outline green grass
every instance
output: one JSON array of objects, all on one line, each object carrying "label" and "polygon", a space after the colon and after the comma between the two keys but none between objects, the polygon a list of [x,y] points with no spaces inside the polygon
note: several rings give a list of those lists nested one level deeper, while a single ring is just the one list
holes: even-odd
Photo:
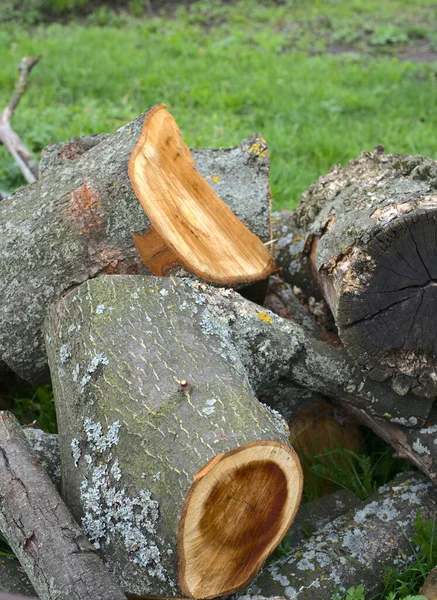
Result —
[{"label": "green grass", "polygon": [[[46,145],[69,137],[95,132],[112,131],[155,103],[165,102],[178,121],[183,135],[189,145],[208,147],[237,144],[255,131],[261,131],[268,143],[271,155],[271,184],[276,208],[294,206],[303,190],[335,163],[343,162],[382,142],[388,152],[422,153],[437,159],[436,64],[411,64],[391,56],[354,53],[338,56],[320,54],[310,57],[308,50],[322,49],[335,34],[340,35],[346,26],[361,31],[371,16],[374,23],[396,17],[401,22],[395,26],[407,36],[406,1],[399,0],[383,3],[383,8],[357,0],[345,6],[338,2],[296,1],[277,7],[246,0],[233,7],[213,3],[201,4],[190,11],[181,7],[173,19],[146,16],[135,20],[110,13],[116,25],[103,27],[73,23],[64,26],[57,24],[35,27],[30,33],[11,23],[0,30],[0,106],[6,103],[14,82],[16,65],[24,54],[43,54],[43,59],[31,74],[31,82],[14,119],[14,126],[27,144],[37,153]],[[12,189],[22,182],[16,167],[4,150],[0,148],[0,189]],[[427,25],[416,25],[416,35],[432,26],[432,18],[437,21],[436,10],[424,12],[427,2],[418,1],[413,8],[416,21],[425,14]]]}]

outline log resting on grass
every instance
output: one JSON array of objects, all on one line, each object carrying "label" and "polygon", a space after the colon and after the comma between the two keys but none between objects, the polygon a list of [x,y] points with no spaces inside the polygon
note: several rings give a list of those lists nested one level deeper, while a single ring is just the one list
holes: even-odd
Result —
[{"label": "log resting on grass", "polygon": [[19,559],[41,600],[69,600],[73,598],[91,600],[121,600],[125,597],[104,567],[95,550],[87,540],[34,455],[16,419],[9,412],[0,412],[0,530]]},{"label": "log resting on grass", "polygon": [[[41,328],[48,306],[69,290],[83,282],[100,274],[126,274],[147,273],[135,247],[132,234],[144,234],[150,224],[132,189],[127,170],[128,160],[140,136],[145,116],[141,116],[112,135],[74,139],[66,144],[49,148],[41,163],[41,177],[36,183],[19,190],[0,204],[0,358],[24,379],[37,383],[48,379],[47,361],[42,340]],[[198,171],[248,228],[264,242],[270,240],[270,210],[269,165],[267,153],[253,151],[253,138],[249,138],[236,148],[200,150],[192,152]]]},{"label": "log resting on grass", "polygon": [[334,167],[329,174],[322,177],[305,192],[294,214],[280,217],[274,227],[279,266],[284,266],[284,274],[305,288],[305,277],[311,272],[333,313],[341,340],[352,358],[376,380],[388,380],[398,395],[411,391],[419,396],[435,397],[437,393],[437,321],[434,317],[437,301],[437,216],[437,162],[420,156],[385,155],[380,147],[372,153],[364,153],[344,168]]},{"label": "log resting on grass", "polygon": [[211,298],[198,289],[202,284],[189,280],[135,276],[105,276],[90,280],[68,294],[48,311],[45,336],[57,411],[63,479],[63,497],[125,591],[142,595],[188,595],[199,599],[227,594],[246,585],[288,530],[300,501],[302,477],[297,456],[287,443],[286,430],[255,397],[243,363],[228,340],[228,328],[212,315],[216,304],[235,292],[211,288]]},{"label": "log resting on grass", "polygon": [[309,539],[294,547],[291,553],[262,571],[259,576],[242,595],[237,596],[238,600],[261,600],[277,598],[292,600],[332,600],[338,592],[342,598],[349,587],[364,584],[369,597],[383,590],[383,570],[392,567],[394,560],[401,567],[414,557],[414,547],[409,540],[414,533],[414,523],[418,510],[424,520],[435,517],[437,509],[437,488],[419,472],[398,475],[390,484],[383,487],[373,496],[319,530]]}]

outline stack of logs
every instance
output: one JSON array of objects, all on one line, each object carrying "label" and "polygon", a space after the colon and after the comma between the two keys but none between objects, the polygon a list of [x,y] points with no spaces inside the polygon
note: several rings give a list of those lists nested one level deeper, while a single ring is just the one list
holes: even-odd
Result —
[{"label": "stack of logs", "polygon": [[[26,572],[30,585],[16,560],[0,562],[0,590],[45,598],[111,599],[144,596],[211,598],[237,592],[250,583],[268,556],[291,530],[291,553],[265,570],[240,597],[324,598],[361,581],[377,592],[375,572],[409,547],[404,534],[411,534],[417,509],[426,517],[437,516],[437,416],[432,408],[437,390],[436,306],[437,298],[437,163],[423,157],[389,156],[379,148],[322,177],[305,192],[296,211],[271,215],[268,148],[259,133],[230,149],[188,151],[167,108],[160,104],[111,135],[88,136],[44,149],[39,180],[0,202],[0,357],[18,376],[35,383],[47,381],[50,372],[55,394],[59,439],[20,428],[10,413],[0,414],[0,528]],[[423,472],[398,478],[363,504],[344,494],[301,508],[291,529],[301,498],[302,471],[285,426],[304,410],[322,404],[343,423],[366,425]],[[309,540],[303,536],[305,520],[315,533]]]}]

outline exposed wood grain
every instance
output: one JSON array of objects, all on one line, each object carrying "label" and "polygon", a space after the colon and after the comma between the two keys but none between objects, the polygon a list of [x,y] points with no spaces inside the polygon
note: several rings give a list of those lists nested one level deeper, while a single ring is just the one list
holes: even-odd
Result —
[{"label": "exposed wood grain", "polygon": [[302,472],[296,454],[285,444],[271,442],[252,442],[213,459],[195,480],[187,496],[182,513],[178,538],[179,556],[179,578],[182,591],[188,596],[196,598],[211,598],[230,593],[245,586],[253,577],[267,557],[283,538],[293,521],[300,502],[302,490]]},{"label": "exposed wood grain", "polygon": [[[274,262],[271,254],[257,237],[249,231],[195,169],[195,162],[188,148],[183,141],[176,123],[162,103],[152,108],[146,116],[142,133],[129,161],[129,176],[135,193],[157,233],[186,270],[209,282],[224,284],[248,283],[266,278],[274,270]],[[161,262],[157,274],[161,274],[164,267]]]}]

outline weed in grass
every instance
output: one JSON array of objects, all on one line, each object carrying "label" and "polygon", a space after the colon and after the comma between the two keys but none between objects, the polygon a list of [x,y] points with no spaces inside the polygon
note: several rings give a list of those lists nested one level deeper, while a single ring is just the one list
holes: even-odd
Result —
[{"label": "weed in grass", "polygon": [[5,538],[1,535],[0,536],[0,557],[13,558],[15,558],[15,555],[12,550],[9,546]]},{"label": "weed in grass", "polygon": [[[360,499],[365,500],[381,486],[389,482],[397,473],[411,469],[411,465],[407,461],[399,459],[393,457],[393,449],[368,429],[363,428],[363,441],[358,453],[340,448],[320,453],[311,457],[312,461],[311,469],[313,476],[310,481],[304,483],[304,494],[307,501],[318,497],[325,481],[331,482],[333,491],[337,489],[347,489],[357,494]],[[305,457],[300,458],[305,462]]]}]

